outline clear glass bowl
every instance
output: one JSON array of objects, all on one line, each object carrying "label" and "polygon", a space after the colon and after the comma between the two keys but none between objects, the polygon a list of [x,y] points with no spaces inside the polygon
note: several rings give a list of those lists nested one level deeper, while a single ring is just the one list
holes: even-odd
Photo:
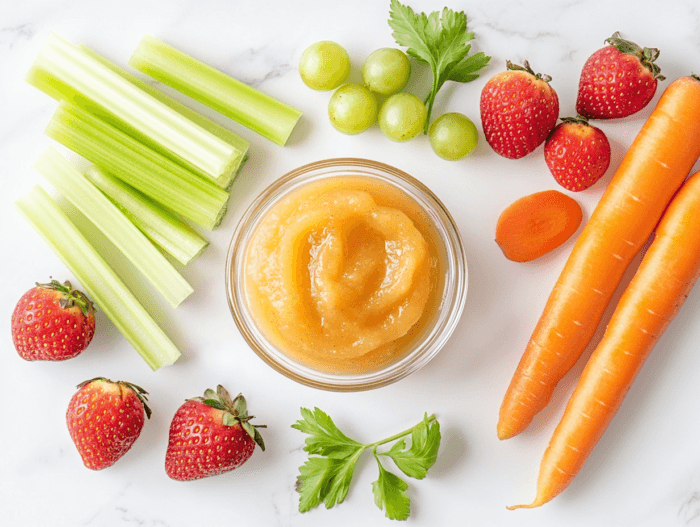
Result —
[{"label": "clear glass bowl", "polygon": [[[232,237],[226,263],[226,288],[228,301],[234,320],[243,336],[250,346],[269,366],[293,380],[312,387],[335,391],[357,391],[378,388],[397,381],[418,370],[430,361],[445,344],[457,325],[465,304],[467,289],[467,269],[466,256],[459,232],[451,216],[439,199],[424,184],[402,171],[383,163],[357,158],[339,158],[315,162],[295,169],[277,180],[256,198],[243,215]],[[444,279],[440,302],[427,329],[398,360],[376,370],[363,373],[335,374],[316,370],[297,362],[271,344],[256,325],[245,300],[243,268],[247,244],[259,221],[282,197],[308,183],[336,176],[359,176],[378,179],[401,190],[421,206],[438,233],[444,247]]]}]

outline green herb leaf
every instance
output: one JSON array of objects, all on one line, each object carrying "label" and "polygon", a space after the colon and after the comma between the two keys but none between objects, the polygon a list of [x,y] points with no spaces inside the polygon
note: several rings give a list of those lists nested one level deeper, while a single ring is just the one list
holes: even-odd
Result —
[{"label": "green herb leaf", "polygon": [[346,460],[314,456],[308,458],[305,464],[301,467],[296,486],[297,490],[300,494],[299,512],[306,512],[323,502],[328,509],[343,501],[346,497],[357,457]]},{"label": "green herb leaf", "polygon": [[303,419],[296,422],[292,427],[311,436],[306,439],[304,450],[310,454],[315,454],[343,460],[354,455],[365,446],[348,437],[340,431],[329,416],[321,410],[316,407],[313,412],[302,407],[301,412]]},{"label": "green herb leaf", "polygon": [[385,470],[379,461],[379,457],[375,455],[379,469],[379,477],[377,481],[373,482],[372,487],[376,504],[379,509],[383,509],[387,518],[395,520],[406,520],[410,512],[410,500],[407,495],[408,484],[399,477]]},{"label": "green herb leaf", "polygon": [[[406,493],[408,484],[397,476],[385,470],[379,460],[379,455],[391,456],[399,468],[411,477],[423,478],[428,470],[435,462],[440,440],[439,426],[434,415],[427,416],[416,426],[375,443],[362,444],[348,437],[339,430],[328,415],[316,407],[313,411],[301,408],[302,419],[291,426],[309,435],[304,450],[312,454],[301,468],[295,489],[300,493],[299,510],[304,513],[324,502],[327,509],[343,502],[346,498],[357,461],[365,450],[373,449],[379,468],[379,478],[372,486],[378,508],[385,510],[386,516],[392,519],[405,520],[409,514],[409,499]],[[397,442],[388,452],[377,454],[377,446]],[[412,436],[411,447],[407,449],[404,437]]]},{"label": "green herb leaf", "polygon": [[411,436],[411,447],[407,450],[404,439],[398,442],[388,451],[382,454],[389,456],[403,473],[412,478],[423,479],[427,474],[428,469],[433,466],[436,461],[441,439],[440,429],[438,421],[429,422],[426,414],[423,421],[413,429]]},{"label": "green herb leaf", "polygon": [[393,31],[392,35],[398,45],[406,47],[408,55],[430,66],[433,74],[433,84],[430,94],[426,100],[428,114],[425,125],[426,134],[430,123],[430,117],[436,95],[446,81],[469,82],[479,77],[476,72],[488,65],[490,57],[480,53],[467,57],[471,47],[469,43],[474,37],[473,33],[467,33],[467,18],[465,12],[456,12],[446,7],[441,12],[435,11],[427,15],[423,13],[417,14],[408,6],[402,4],[397,0],[391,0],[390,17],[388,22]]}]

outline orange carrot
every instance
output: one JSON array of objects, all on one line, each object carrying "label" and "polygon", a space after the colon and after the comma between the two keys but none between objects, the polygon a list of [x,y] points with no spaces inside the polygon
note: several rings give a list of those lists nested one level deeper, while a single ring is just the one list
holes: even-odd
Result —
[{"label": "orange carrot", "polygon": [[549,444],[541,464],[537,487],[537,496],[533,503],[508,508],[535,507],[548,502],[565,488],[579,471],[615,414],[648,355],[684,302],[700,273],[700,171],[685,183],[664,214],[656,231],[656,235],[632,281],[623,293],[602,340],[588,362]]},{"label": "orange carrot", "polygon": [[526,262],[538,258],[560,246],[576,232],[582,220],[582,211],[578,203],[570,197],[556,190],[549,190],[532,194],[516,200],[501,213],[497,222],[495,239],[507,259],[517,262]]},{"label": "orange carrot", "polygon": [[499,438],[505,439],[520,433],[548,402],[557,383],[575,363],[592,338],[606,307],[618,286],[627,267],[649,237],[667,205],[700,155],[700,77],[682,77],[668,86],[654,110],[631,146],[578,240],[551,294],[508,389],[501,407],[497,431]]}]

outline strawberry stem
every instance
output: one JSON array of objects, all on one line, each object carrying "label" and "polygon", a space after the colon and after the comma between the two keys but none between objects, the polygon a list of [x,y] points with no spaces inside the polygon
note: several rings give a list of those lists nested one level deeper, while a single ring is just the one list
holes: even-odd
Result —
[{"label": "strawberry stem", "polygon": [[506,60],[506,65],[507,69],[513,71],[524,71],[534,76],[536,80],[542,80],[547,83],[551,82],[552,78],[551,76],[546,74],[536,73],[534,71],[527,60],[524,61],[522,66],[517,64],[512,63],[510,60]]},{"label": "strawberry stem", "polygon": [[59,281],[52,279],[50,283],[41,284],[36,282],[36,286],[45,289],[58,291],[62,294],[59,304],[62,309],[69,309],[75,306],[79,308],[83,315],[87,317],[90,314],[95,312],[95,305],[83,292],[72,288],[71,283],[66,280],[62,285]]},{"label": "strawberry stem", "polygon": [[655,78],[660,81],[665,80],[665,76],[660,74],[660,67],[654,63],[660,53],[659,48],[644,48],[633,42],[622,38],[619,31],[604,41],[623,53],[632,55],[638,58],[643,66],[650,70]]}]

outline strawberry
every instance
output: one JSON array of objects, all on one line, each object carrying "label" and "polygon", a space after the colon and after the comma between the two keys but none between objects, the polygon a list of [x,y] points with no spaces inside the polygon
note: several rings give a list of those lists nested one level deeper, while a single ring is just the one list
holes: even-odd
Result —
[{"label": "strawberry", "polygon": [[481,93],[480,108],[482,124],[487,142],[499,154],[507,158],[516,159],[523,157],[536,149],[546,138],[555,125],[559,114],[559,102],[556,92],[549,84],[551,77],[534,73],[526,60],[522,67],[507,61],[507,71],[497,74],[487,82]]},{"label": "strawberry", "polygon": [[71,397],[66,416],[68,430],[86,467],[93,470],[100,470],[112,465],[128,451],[139,436],[144,423],[144,412],[149,419],[152,412],[146,403],[147,392],[138,386],[124,381],[113,382],[100,377],[83,382],[78,385],[79,390]]},{"label": "strawberry", "polygon": [[585,63],[580,78],[576,106],[577,113],[590,119],[609,119],[626,117],[643,109],[651,100],[656,92],[658,81],[666,79],[660,73],[660,68],[654,62],[660,54],[657,48],[643,48],[632,42],[622,39],[618,31],[605,41],[610,44],[592,54]]},{"label": "strawberry", "polygon": [[171,424],[165,463],[166,472],[170,478],[181,481],[188,481],[221,474],[232,470],[240,466],[250,458],[257,443],[264,452],[265,446],[258,429],[266,425],[252,425],[249,421],[255,416],[248,416],[245,398],[239,394],[233,401],[226,390],[220,384],[216,391],[209,389],[205,391],[204,396],[187,400],[176,412]]},{"label": "strawberry", "polygon": [[65,360],[76,356],[82,352],[92,340],[95,329],[94,305],[83,292],[73,289],[68,281],[61,284],[55,280],[47,284],[37,284],[20,298],[12,314],[11,329],[13,343],[20,356],[28,361],[39,360],[56,361]]},{"label": "strawberry", "polygon": [[544,155],[546,163],[557,182],[565,188],[571,191],[580,191],[589,188],[603,176],[610,163],[611,150],[607,137],[600,129],[589,124],[586,118],[580,117],[573,118],[562,118],[562,123],[556,126],[545,142]]}]

